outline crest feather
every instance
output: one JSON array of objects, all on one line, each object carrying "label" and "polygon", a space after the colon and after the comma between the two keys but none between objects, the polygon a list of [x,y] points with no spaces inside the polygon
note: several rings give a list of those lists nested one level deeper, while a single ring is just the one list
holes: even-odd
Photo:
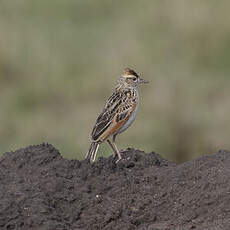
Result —
[{"label": "crest feather", "polygon": [[126,76],[124,77],[132,75],[138,77],[138,74],[133,70],[129,68],[125,68],[124,71],[123,76]]}]

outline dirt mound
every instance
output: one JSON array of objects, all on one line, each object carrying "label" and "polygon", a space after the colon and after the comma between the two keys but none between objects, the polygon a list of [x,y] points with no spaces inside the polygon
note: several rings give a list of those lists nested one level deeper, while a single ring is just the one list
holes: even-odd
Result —
[{"label": "dirt mound", "polygon": [[5,153],[0,159],[0,229],[37,229],[41,230],[88,229],[123,229],[127,230],[138,229],[154,230],[193,229],[226,229],[230,230],[230,152],[224,151],[202,157],[193,161],[178,165],[163,159],[157,153],[146,153],[132,149],[127,149],[123,154],[124,159],[117,164],[114,163],[112,156],[108,158],[101,158],[95,163],[91,165],[86,161],[70,160],[64,159],[52,145],[43,144],[36,146],[32,146],[12,152]]}]

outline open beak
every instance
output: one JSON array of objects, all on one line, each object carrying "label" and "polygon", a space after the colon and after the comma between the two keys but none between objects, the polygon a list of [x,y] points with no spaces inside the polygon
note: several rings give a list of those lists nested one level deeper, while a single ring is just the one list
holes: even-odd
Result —
[{"label": "open beak", "polygon": [[142,84],[142,83],[145,84],[149,83],[149,81],[147,81],[142,78],[141,77],[139,83]]}]

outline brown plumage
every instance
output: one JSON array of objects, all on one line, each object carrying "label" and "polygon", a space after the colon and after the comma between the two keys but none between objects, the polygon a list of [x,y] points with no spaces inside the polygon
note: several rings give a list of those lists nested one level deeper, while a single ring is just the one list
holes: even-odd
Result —
[{"label": "brown plumage", "polygon": [[[106,140],[114,151],[114,155],[118,157],[118,162],[121,158],[120,153],[115,143],[116,137],[118,134],[126,130],[131,124],[135,118],[138,106],[138,92],[136,87],[141,83],[148,83],[139,77],[136,72],[128,68],[126,68],[123,74],[119,80],[118,84],[114,93],[110,96],[105,105],[100,115],[98,116],[91,134],[91,145],[85,157],[91,161],[95,161],[97,151],[100,144]],[[113,139],[112,143],[108,138],[113,135]]]}]

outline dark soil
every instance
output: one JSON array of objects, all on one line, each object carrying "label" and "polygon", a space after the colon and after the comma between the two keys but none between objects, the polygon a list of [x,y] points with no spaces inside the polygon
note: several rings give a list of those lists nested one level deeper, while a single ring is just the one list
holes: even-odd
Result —
[{"label": "dark soil", "polygon": [[96,163],[92,164],[86,161],[70,160],[64,159],[52,145],[43,144],[36,146],[32,146],[12,152],[5,153],[0,159],[0,229],[32,229],[47,230],[82,229],[131,230],[135,229],[158,230],[165,229],[174,230],[200,229],[217,230],[230,229],[230,152],[223,151],[181,164],[176,164],[163,159],[156,153],[147,154],[138,150],[128,149],[123,153],[123,160],[115,164],[112,157],[99,159]]}]

